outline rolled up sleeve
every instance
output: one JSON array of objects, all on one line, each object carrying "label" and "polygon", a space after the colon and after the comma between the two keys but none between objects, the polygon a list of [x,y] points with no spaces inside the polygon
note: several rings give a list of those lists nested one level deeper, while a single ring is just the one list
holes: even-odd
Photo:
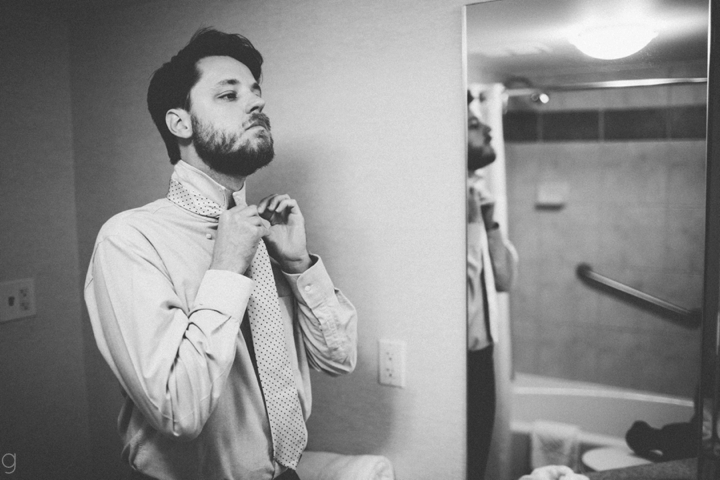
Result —
[{"label": "rolled up sleeve", "polygon": [[488,247],[491,261],[493,268],[495,284],[497,292],[507,292],[511,290],[515,282],[517,276],[518,262],[518,255],[513,245],[508,241],[500,230],[497,228],[488,231]]}]

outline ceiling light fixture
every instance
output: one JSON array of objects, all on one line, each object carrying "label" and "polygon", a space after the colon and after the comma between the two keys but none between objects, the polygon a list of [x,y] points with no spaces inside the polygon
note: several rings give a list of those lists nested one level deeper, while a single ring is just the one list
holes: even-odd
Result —
[{"label": "ceiling light fixture", "polygon": [[546,104],[549,102],[550,98],[548,94],[544,92],[540,91],[534,91],[530,96],[531,101],[535,103],[542,104]]},{"label": "ceiling light fixture", "polygon": [[569,41],[583,53],[594,58],[609,60],[627,57],[641,50],[646,46],[657,36],[657,32],[644,25],[635,24],[631,25],[620,25],[591,27],[569,37]]}]

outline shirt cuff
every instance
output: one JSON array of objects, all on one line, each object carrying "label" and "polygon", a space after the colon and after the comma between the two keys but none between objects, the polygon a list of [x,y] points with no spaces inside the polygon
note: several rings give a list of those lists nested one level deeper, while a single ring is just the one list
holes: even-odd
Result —
[{"label": "shirt cuff", "polygon": [[481,222],[476,223],[472,222],[474,223],[468,223],[467,226],[468,237],[479,238],[480,238],[482,230],[486,229],[485,228],[483,223]]},{"label": "shirt cuff", "polygon": [[488,230],[486,230],[487,235],[488,239],[495,238],[502,239],[503,237],[502,231],[500,230],[498,225],[498,227]]},{"label": "shirt cuff", "polygon": [[335,295],[335,291],[334,286],[325,268],[321,258],[319,256],[311,254],[312,265],[305,272],[298,274],[283,273],[289,284],[295,297],[303,302],[311,308],[315,307],[326,301],[328,297]]},{"label": "shirt cuff", "polygon": [[256,283],[248,277],[226,270],[211,270],[206,271],[198,290],[192,310],[209,309],[217,311],[242,320],[251,294]]}]

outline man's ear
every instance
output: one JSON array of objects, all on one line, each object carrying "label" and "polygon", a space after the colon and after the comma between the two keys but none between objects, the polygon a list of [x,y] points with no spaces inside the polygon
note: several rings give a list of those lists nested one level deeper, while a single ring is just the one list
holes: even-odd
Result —
[{"label": "man's ear", "polygon": [[186,110],[179,108],[175,108],[167,111],[165,118],[166,124],[170,132],[177,137],[187,139],[191,138],[192,134],[192,126],[190,114]]}]

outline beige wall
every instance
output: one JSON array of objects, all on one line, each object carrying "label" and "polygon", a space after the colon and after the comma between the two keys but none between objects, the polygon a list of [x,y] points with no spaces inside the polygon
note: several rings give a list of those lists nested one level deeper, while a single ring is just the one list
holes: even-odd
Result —
[{"label": "beige wall", "polygon": [[[358,369],[350,377],[335,379],[314,375],[315,406],[310,423],[310,449],[386,455],[394,462],[399,479],[462,478],[464,470],[465,403],[464,194],[464,107],[462,64],[462,2],[455,0],[341,2],[329,0],[284,2],[283,1],[158,1],[96,17],[74,26],[72,41],[72,80],[80,265],[84,272],[98,228],[110,215],[164,195],[170,171],[164,148],[145,110],[144,98],[150,73],[185,44],[200,25],[246,34],[266,57],[263,88],[276,140],[277,161],[252,179],[249,196],[255,200],[268,193],[286,191],[298,198],[307,218],[310,247],[322,255],[336,283],[358,307],[360,344]],[[119,389],[94,348],[89,347],[86,359],[90,397],[91,433],[98,475],[113,479],[119,448],[115,431]],[[407,341],[407,386],[403,390],[377,384],[377,341],[380,337]],[[85,342],[93,342],[86,330]]]},{"label": "beige wall", "polygon": [[66,27],[56,22],[4,8],[0,20],[0,145],[2,149],[0,167],[0,281],[34,278],[38,311],[36,316],[0,325],[0,455],[15,454],[15,461],[5,457],[4,465],[17,464],[12,475],[6,467],[0,468],[0,476],[11,478],[87,478],[88,447],[89,443],[85,377],[84,373],[74,188],[68,36]]}]

